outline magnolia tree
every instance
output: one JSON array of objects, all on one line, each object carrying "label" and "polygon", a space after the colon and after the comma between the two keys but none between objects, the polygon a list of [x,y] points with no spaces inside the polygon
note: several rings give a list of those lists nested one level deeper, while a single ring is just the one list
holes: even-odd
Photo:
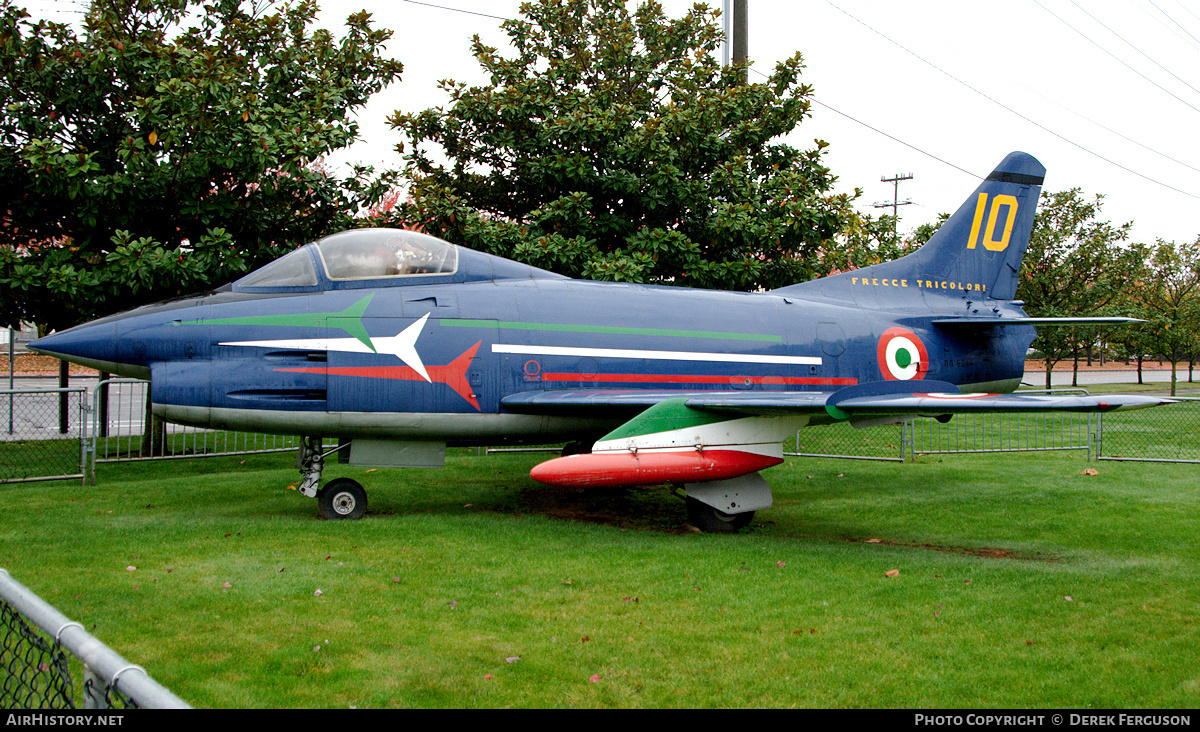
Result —
[{"label": "magnolia tree", "polygon": [[831,194],[834,178],[822,161],[822,141],[803,151],[779,142],[809,114],[811,87],[800,83],[801,56],[792,56],[759,83],[743,83],[743,68],[722,68],[715,58],[722,36],[714,10],[698,4],[680,19],[667,18],[658,2],[644,2],[631,13],[622,0],[543,0],[522,5],[522,18],[503,22],[513,50],[506,54],[475,39],[470,49],[490,81],[482,87],[444,81],[451,102],[444,108],[394,113],[389,122],[403,134],[411,201],[397,208],[396,217],[455,242],[577,277],[749,290],[787,285],[829,270],[820,260],[850,214],[850,196]]},{"label": "magnolia tree", "polygon": [[53,329],[150,301],[216,285],[303,242],[350,224],[351,215],[383,194],[392,181],[364,168],[341,180],[320,167],[322,157],[355,141],[358,131],[353,115],[375,92],[399,77],[402,65],[381,55],[390,32],[373,28],[367,13],[351,15],[343,38],[310,28],[318,7],[310,0],[276,8],[264,0],[95,0],[80,29],[33,19],[9,0],[0,0],[0,215],[0,286],[9,295],[0,301],[0,320],[9,325],[25,319]]}]

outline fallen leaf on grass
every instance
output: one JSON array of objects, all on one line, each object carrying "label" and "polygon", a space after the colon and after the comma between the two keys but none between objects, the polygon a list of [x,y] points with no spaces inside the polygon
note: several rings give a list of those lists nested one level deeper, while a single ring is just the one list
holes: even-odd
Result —
[{"label": "fallen leaf on grass", "polygon": [[900,570],[896,569],[892,569],[885,572],[885,576],[890,577],[894,577],[900,575]]},{"label": "fallen leaf on grass", "polygon": [[1087,468],[1080,472],[1081,475],[1096,476],[1098,475],[1098,470],[1091,468]]}]

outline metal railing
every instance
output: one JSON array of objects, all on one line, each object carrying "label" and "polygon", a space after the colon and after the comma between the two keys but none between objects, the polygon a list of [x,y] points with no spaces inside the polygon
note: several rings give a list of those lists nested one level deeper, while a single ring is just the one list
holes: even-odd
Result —
[{"label": "metal railing", "polygon": [[96,463],[110,463],[124,461],[192,458],[295,451],[299,446],[301,437],[208,429],[162,422],[151,415],[146,398],[150,384],[142,380],[114,378],[98,382],[93,388],[89,402],[93,420],[85,446],[89,479],[94,483],[94,471]]},{"label": "metal railing", "polygon": [[[296,451],[300,437],[203,429],[162,423],[150,417],[146,402],[147,382],[129,379],[108,379],[98,383],[89,393],[82,386],[68,389],[0,390],[0,405],[7,406],[9,429],[0,435],[0,483],[77,478],[93,483],[95,464],[132,460],[171,459]],[[1200,399],[1183,397],[1177,405],[1101,415],[1065,413],[957,415],[945,423],[929,418],[910,419],[898,424],[857,428],[845,423],[803,429],[784,443],[784,456],[903,461],[925,454],[1081,450],[1102,460],[1200,462]],[[481,448],[481,452],[558,451],[553,447]],[[67,401],[66,418],[60,418],[63,400]],[[152,429],[144,428],[149,417]]]},{"label": "metal railing", "polygon": [[13,709],[55,708],[76,709],[75,689],[67,652],[83,664],[83,709],[136,708],[191,708],[188,704],[152,679],[141,667],[131,664],[86,631],[81,624],[70,620],[0,568],[0,667],[7,675],[0,689],[0,708]]},{"label": "metal railing", "polygon": [[915,419],[906,421],[912,455],[925,454],[1020,452],[1076,450],[1087,451],[1090,457],[1093,438],[1093,416],[1089,414],[1067,413],[1041,413],[1021,414],[990,413],[986,414],[961,414],[944,423],[928,418]]},{"label": "metal railing", "polygon": [[906,453],[906,435],[904,425],[887,425],[859,428],[847,423],[834,424],[800,429],[795,436],[784,443],[784,455],[790,457],[809,457],[885,461],[904,462]]}]

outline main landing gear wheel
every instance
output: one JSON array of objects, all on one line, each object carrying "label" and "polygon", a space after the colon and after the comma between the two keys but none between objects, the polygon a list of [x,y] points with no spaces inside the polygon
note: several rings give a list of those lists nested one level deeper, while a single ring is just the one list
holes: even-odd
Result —
[{"label": "main landing gear wheel", "polygon": [[324,519],[361,519],[367,512],[367,498],[365,490],[358,482],[348,478],[339,478],[331,481],[317,493],[317,497],[320,513]]},{"label": "main landing gear wheel", "polygon": [[753,511],[735,514],[727,514],[694,498],[687,498],[686,503],[689,522],[705,533],[735,533],[749,524],[752,520],[754,515]]}]

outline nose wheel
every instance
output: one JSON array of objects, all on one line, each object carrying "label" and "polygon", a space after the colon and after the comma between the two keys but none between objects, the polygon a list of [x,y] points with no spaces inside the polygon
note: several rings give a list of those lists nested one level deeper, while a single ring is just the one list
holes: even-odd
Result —
[{"label": "nose wheel", "polygon": [[332,520],[345,519],[358,519],[363,517],[367,510],[367,498],[365,490],[358,482],[348,478],[338,478],[327,483],[316,495],[320,512],[323,518]]}]

